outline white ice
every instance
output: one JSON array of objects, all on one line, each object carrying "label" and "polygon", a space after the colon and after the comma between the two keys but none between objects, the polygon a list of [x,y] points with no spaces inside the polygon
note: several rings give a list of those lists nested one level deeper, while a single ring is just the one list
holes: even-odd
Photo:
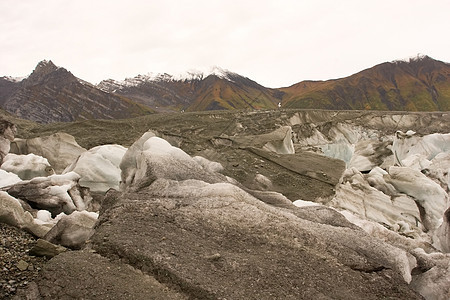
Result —
[{"label": "white ice", "polygon": [[63,174],[73,171],[80,175],[79,185],[86,187],[89,187],[91,192],[98,193],[104,193],[111,188],[118,190],[121,177],[121,172],[119,165],[127,149],[125,147],[118,145],[101,145],[93,148],[81,154],[79,158],[71,165],[64,170]]}]

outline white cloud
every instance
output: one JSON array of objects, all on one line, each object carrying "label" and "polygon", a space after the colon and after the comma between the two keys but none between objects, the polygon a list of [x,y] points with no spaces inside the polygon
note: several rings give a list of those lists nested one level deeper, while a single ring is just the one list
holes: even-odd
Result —
[{"label": "white cloud", "polygon": [[121,79],[142,73],[155,72],[177,73],[194,68],[202,68],[217,65],[249,77],[264,85],[272,87],[286,86],[306,79],[328,79],[346,76],[379,63],[413,55],[420,52],[441,60],[450,61],[450,42],[445,33],[450,24],[447,14],[450,9],[450,2],[442,0],[433,1],[433,5],[422,1],[390,1],[384,0],[373,2],[350,0],[337,1],[325,0],[291,1],[238,1],[174,0],[158,1],[97,1],[25,0],[18,1],[2,0],[0,4],[0,40],[1,46],[0,75],[18,76],[30,73],[39,60],[46,58],[70,70],[77,76],[95,83],[109,77]]}]

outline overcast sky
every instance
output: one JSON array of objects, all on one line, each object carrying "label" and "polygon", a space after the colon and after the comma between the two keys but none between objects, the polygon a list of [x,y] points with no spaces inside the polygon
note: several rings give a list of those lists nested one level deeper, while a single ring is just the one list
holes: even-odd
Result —
[{"label": "overcast sky", "polygon": [[450,0],[380,0],[374,1],[352,0],[298,0],[294,1],[248,0],[135,0],[120,1],[108,0],[0,0],[0,75],[27,76],[42,59],[51,59],[56,65],[64,67],[78,77],[93,83],[109,78],[120,80],[140,74],[165,72],[172,74],[195,69],[203,70],[213,66],[218,66],[248,77],[267,87],[277,87],[288,86],[303,80],[323,80],[344,77],[383,62],[406,58],[422,53],[442,61],[450,62]]}]

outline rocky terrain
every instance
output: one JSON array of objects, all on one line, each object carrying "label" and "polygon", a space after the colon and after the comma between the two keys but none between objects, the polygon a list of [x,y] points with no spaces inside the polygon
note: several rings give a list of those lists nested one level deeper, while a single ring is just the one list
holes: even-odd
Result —
[{"label": "rocky terrain", "polygon": [[[450,295],[450,231],[449,188],[450,118],[447,113],[413,113],[346,111],[271,110],[157,114],[126,120],[91,120],[71,123],[37,124],[4,114],[2,148],[5,152],[0,170],[0,221],[28,232],[26,246],[10,257],[3,274],[3,296],[19,299],[235,299],[384,299],[448,299]],[[41,269],[37,278],[34,272],[22,274],[17,265],[21,260]],[[8,242],[2,242],[4,253],[13,253],[14,233],[8,226]],[[34,261],[41,255],[54,258],[42,265]]]}]

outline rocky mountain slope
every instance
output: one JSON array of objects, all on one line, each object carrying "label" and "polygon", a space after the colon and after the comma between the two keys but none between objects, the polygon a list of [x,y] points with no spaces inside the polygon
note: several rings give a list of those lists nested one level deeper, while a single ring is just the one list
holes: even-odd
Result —
[{"label": "rocky mountain slope", "polygon": [[304,81],[280,90],[285,93],[283,100],[283,107],[296,108],[352,109],[367,110],[414,111],[450,111],[450,64],[433,59],[427,56],[419,56],[408,61],[398,61],[383,63],[345,78],[325,81]]},{"label": "rocky mountain slope", "polygon": [[104,92],[91,84],[77,78],[66,69],[56,66],[50,61],[41,61],[28,77],[22,80],[16,80],[6,77],[0,78],[0,104],[5,110],[14,114],[21,118],[44,123],[53,122],[64,122],[87,119],[109,119],[126,118],[151,113],[151,109],[133,102],[128,98]]}]

